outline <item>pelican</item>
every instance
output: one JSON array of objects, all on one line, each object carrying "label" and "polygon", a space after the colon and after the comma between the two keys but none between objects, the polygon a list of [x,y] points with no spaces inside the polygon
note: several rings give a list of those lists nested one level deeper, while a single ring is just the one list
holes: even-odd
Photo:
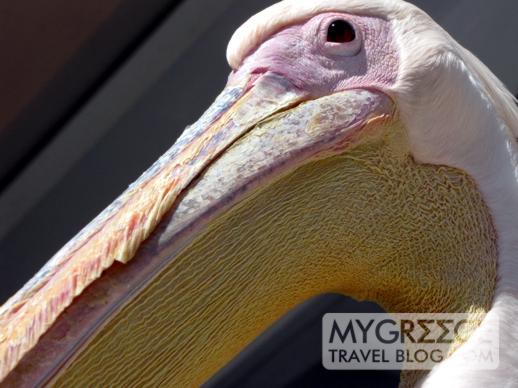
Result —
[{"label": "pelican", "polygon": [[[387,312],[460,312],[483,318],[454,353],[425,376],[403,372],[401,386],[458,387],[518,386],[518,266],[518,112],[514,98],[483,64],[415,6],[400,0],[283,0],[251,18],[232,37],[226,54],[232,70],[226,88],[201,118],[152,167],[47,263],[43,269],[0,309],[0,377],[5,385],[108,386],[191,386],[203,383],[288,310],[317,294],[335,292],[379,303]],[[500,329],[500,363],[496,370],[471,370],[461,355],[478,346],[498,321]]]}]

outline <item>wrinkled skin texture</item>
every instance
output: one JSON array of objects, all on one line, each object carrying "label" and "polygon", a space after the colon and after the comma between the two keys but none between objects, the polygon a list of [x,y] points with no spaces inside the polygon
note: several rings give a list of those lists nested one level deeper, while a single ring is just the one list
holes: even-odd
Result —
[{"label": "wrinkled skin texture", "polygon": [[[366,87],[370,89],[385,90],[396,81],[398,64],[397,48],[393,41],[389,23],[379,18],[354,16],[341,13],[326,13],[317,16],[302,24],[295,25],[282,30],[261,45],[254,53],[247,57],[239,69],[233,72],[230,77],[231,84],[247,78],[251,74],[269,71],[284,75],[298,87],[317,97],[348,89]],[[356,27],[358,42],[339,44],[327,42],[327,32],[329,24],[338,19],[347,20]],[[359,52],[349,52],[349,46],[356,46],[359,42]]]},{"label": "wrinkled skin texture", "polygon": [[[292,307],[316,295],[328,292],[343,293],[359,299],[376,301],[389,311],[406,312],[470,312],[475,320],[488,309],[495,281],[496,243],[490,216],[476,187],[467,175],[455,169],[417,164],[408,153],[404,132],[399,123],[391,123],[384,130],[349,148],[348,152],[306,164],[290,174],[256,192],[213,221],[196,240],[178,255],[153,283],[111,320],[99,333],[89,347],[56,382],[57,387],[78,386],[84,380],[95,386],[198,386],[209,378],[245,346]],[[228,166],[228,161],[269,137],[277,135],[277,120],[263,124],[247,136],[251,141],[240,141],[202,177],[201,186],[218,187],[210,183]],[[410,372],[404,376],[404,386],[411,386],[421,372]],[[198,191],[187,194],[181,208],[198,199]],[[246,168],[246,163],[238,160],[236,168]]]}]

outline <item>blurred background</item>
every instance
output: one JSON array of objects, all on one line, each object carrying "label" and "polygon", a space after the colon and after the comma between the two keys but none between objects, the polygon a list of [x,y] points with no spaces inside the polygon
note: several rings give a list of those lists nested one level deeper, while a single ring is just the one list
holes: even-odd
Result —
[{"label": "blurred background", "polygon": [[[186,126],[196,120],[225,84],[229,69],[225,59],[226,44],[234,30],[250,16],[274,2],[270,0],[24,0],[12,1],[0,0],[0,177],[0,304],[15,292],[63,245],[104,208],[172,144]],[[328,372],[321,365],[321,318],[324,313],[377,311],[378,307],[367,303],[358,303],[340,296],[326,295],[300,306],[263,335],[206,385],[213,387],[286,387],[290,386],[397,387],[398,372]],[[458,40],[483,60],[505,83],[514,94],[518,93],[518,29],[515,22],[518,9],[517,0],[414,0],[415,4],[429,13]]]}]

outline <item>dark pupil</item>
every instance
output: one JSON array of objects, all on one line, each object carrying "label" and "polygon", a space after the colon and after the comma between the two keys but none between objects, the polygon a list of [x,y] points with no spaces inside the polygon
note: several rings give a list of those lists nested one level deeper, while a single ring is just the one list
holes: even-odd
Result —
[{"label": "dark pupil", "polygon": [[344,20],[336,20],[329,25],[328,32],[327,41],[335,43],[346,43],[354,41],[356,37],[355,31],[351,24]]}]

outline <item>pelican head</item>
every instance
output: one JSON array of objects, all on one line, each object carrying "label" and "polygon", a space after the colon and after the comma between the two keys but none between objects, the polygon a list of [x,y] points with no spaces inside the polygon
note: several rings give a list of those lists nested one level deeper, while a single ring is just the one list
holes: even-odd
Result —
[{"label": "pelican head", "polygon": [[[518,225],[518,110],[502,83],[479,61],[415,6],[400,0],[285,0],[252,17],[233,35],[226,54],[232,70],[226,88],[197,123],[187,129],[174,147],[48,263],[45,268],[0,310],[0,369],[7,382],[54,382],[57,386],[155,385],[188,386],[202,384],[275,321],[299,303],[322,293],[341,293],[360,300],[377,301],[387,312],[463,312],[482,318],[481,326],[469,327],[468,340],[420,382],[426,386],[484,386],[517,381],[518,355],[502,346],[498,370],[467,372],[461,354],[477,344],[496,319],[500,321],[502,343],[518,343],[514,322],[518,317],[517,293]],[[408,374],[401,384],[415,384],[416,378]]]}]

